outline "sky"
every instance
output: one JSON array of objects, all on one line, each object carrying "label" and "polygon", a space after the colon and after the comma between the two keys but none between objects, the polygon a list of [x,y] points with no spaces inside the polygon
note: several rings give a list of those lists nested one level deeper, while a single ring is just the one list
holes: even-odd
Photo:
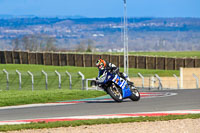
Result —
[{"label": "sky", "polygon": [[[0,14],[13,15],[25,15],[48,16],[75,16],[77,15],[87,17],[119,17],[123,16],[123,0],[0,0]],[[200,17],[200,0],[127,0],[127,13],[128,17]]]}]

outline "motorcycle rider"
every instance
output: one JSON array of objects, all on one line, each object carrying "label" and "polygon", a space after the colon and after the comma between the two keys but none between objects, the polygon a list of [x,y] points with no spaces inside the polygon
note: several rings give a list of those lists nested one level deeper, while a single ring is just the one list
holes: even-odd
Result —
[{"label": "motorcycle rider", "polygon": [[126,74],[125,76],[125,73],[123,73],[119,72],[119,68],[115,65],[109,62],[102,59],[98,59],[100,60],[97,60],[96,65],[98,67],[99,71],[97,79],[103,74],[105,70],[109,70],[114,73],[119,75],[119,76],[127,81],[128,85],[133,85],[133,81],[132,83]]}]

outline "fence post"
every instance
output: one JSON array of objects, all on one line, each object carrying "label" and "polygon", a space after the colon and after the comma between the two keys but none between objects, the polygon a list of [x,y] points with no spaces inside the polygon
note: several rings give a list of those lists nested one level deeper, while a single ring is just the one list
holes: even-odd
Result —
[{"label": "fence post", "polygon": [[58,55],[59,57],[59,66],[63,66],[61,64],[61,53],[60,50]]},{"label": "fence post", "polygon": [[[94,78],[92,79],[86,79],[86,90],[90,89],[89,88],[88,82],[89,80],[92,81],[96,79]],[[97,91],[97,86],[96,89]]]},{"label": "fence post", "polygon": [[43,70],[42,69],[42,74],[44,74],[45,78],[46,91],[47,89],[48,91],[48,74]]},{"label": "fence post", "polygon": [[60,74],[56,69],[55,72],[57,74],[59,81],[59,89],[61,89],[61,75]]},{"label": "fence post", "polygon": [[28,52],[28,64],[30,64],[30,52],[28,50],[27,54]]},{"label": "fence post", "polygon": [[7,55],[5,50],[4,53],[5,63],[6,65],[8,61],[7,60]]},{"label": "fence post", "polygon": [[199,80],[197,76],[193,73],[193,76],[196,80],[196,88],[199,88]]},{"label": "fence post", "polygon": [[51,51],[51,60],[50,58],[51,62],[52,67],[54,65],[53,56],[53,54],[54,56],[53,51]]},{"label": "fence post", "polygon": [[82,88],[84,91],[84,83],[85,77],[79,70],[78,74],[82,77]]},{"label": "fence post", "polygon": [[86,64],[85,59],[85,52],[83,55],[83,66],[84,68]]},{"label": "fence post", "polygon": [[142,87],[144,90],[144,78],[142,74],[140,73],[138,73],[139,76],[142,80]]},{"label": "fence post", "polygon": [[3,71],[6,75],[7,83],[7,90],[9,90],[9,74],[4,68]]},{"label": "fence post", "polygon": [[41,53],[43,54],[43,64],[46,65],[45,56],[45,52]]},{"label": "fence post", "polygon": [[66,53],[66,63],[68,67],[69,65],[69,55],[70,54]]},{"label": "fence post", "polygon": [[162,88],[162,82],[160,77],[156,74],[155,73],[155,77],[159,80],[159,85],[158,89],[161,90]]},{"label": "fence post", "polygon": [[66,73],[69,77],[70,89],[72,89],[72,76],[71,75],[67,70]]},{"label": "fence post", "polygon": [[30,76],[31,76],[32,82],[32,91],[34,91],[34,75],[29,71],[27,71]]},{"label": "fence post", "polygon": [[177,80],[177,88],[180,89],[180,82],[178,77],[174,74],[173,75]]},{"label": "fence post", "polygon": [[88,90],[88,79],[86,79],[86,90]]},{"label": "fence post", "polygon": [[12,51],[12,63],[15,64],[14,51]]},{"label": "fence post", "polygon": [[19,54],[19,59],[21,65],[22,63],[22,57],[21,52],[23,51],[20,51]]},{"label": "fence post", "polygon": [[18,74],[19,78],[19,90],[21,90],[21,82],[22,84],[21,74],[17,69],[16,72]]}]

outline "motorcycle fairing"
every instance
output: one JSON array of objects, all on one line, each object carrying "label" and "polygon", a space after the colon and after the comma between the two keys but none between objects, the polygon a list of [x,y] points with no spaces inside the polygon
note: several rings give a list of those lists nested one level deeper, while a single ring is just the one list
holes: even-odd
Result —
[{"label": "motorcycle fairing", "polygon": [[113,82],[117,84],[117,85],[121,87],[122,91],[123,98],[126,98],[131,96],[132,94],[131,90],[130,90],[129,86],[126,81],[122,78],[121,79],[118,75],[114,75],[116,76],[112,79]]}]

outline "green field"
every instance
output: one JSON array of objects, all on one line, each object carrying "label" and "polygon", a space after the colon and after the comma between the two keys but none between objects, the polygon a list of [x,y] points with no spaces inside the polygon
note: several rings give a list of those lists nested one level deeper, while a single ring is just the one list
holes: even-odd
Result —
[{"label": "green field", "polygon": [[200,51],[186,51],[182,52],[131,52],[128,54],[133,55],[140,55],[151,56],[155,56],[170,57],[175,57],[182,58],[189,57],[189,58],[191,57],[196,58],[194,57],[199,58],[200,58]]},{"label": "green field", "polygon": [[[166,52],[162,52],[156,51],[158,52],[129,52],[129,55],[133,55],[144,56],[152,56],[165,57],[184,58],[186,57],[191,58],[191,57],[194,58],[200,58],[200,51],[180,51]],[[103,54],[107,54],[122,55],[124,54],[121,52],[114,52],[110,53],[108,52],[104,52]],[[90,53],[93,54],[102,54],[97,52],[98,53]]]}]

